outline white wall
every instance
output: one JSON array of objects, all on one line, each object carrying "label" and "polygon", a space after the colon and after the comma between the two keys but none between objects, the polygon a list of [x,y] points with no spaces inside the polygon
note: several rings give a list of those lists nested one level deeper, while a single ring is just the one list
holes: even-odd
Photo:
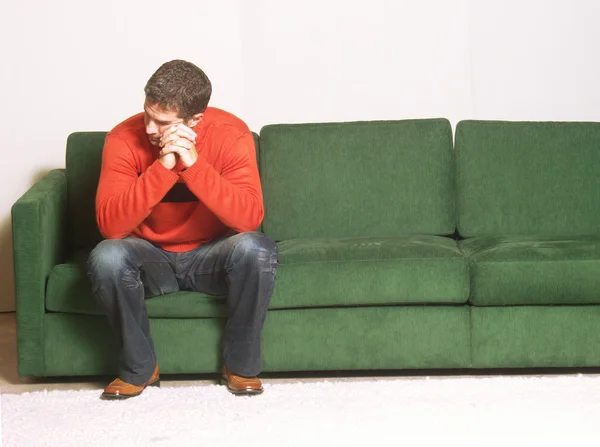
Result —
[{"label": "white wall", "polygon": [[250,1],[246,17],[252,17],[253,29],[245,35],[246,99],[247,120],[256,128],[267,123],[288,122],[393,119],[441,116],[457,120],[470,113],[470,74],[468,44],[468,2],[440,0],[402,1],[355,1],[341,2],[317,0],[298,2],[296,7],[284,6],[293,3],[277,0]]},{"label": "white wall", "polygon": [[462,119],[600,120],[600,64],[593,45],[600,40],[600,30],[596,25],[600,10],[596,0],[420,0],[382,0],[360,1],[306,0],[302,3],[282,0],[181,0],[175,3],[135,0],[93,2],[84,0],[26,1],[3,4],[3,25],[0,29],[0,81],[2,148],[0,214],[0,311],[14,310],[10,206],[47,170],[64,167],[65,140],[70,132],[84,130],[107,130],[126,117],[141,110],[144,83],[161,63],[176,58],[188,59],[206,70],[214,85],[212,104],[240,115],[254,131],[269,123],[448,117],[453,124]]},{"label": "white wall", "polygon": [[600,28],[597,24],[600,17],[600,2],[596,0],[526,0],[478,1],[472,0],[470,10],[470,43],[472,58],[472,75],[473,117],[485,119],[521,120],[585,120],[600,121],[600,60],[598,46],[600,39]]},{"label": "white wall", "polygon": [[3,25],[0,29],[2,63],[0,82],[2,105],[0,109],[1,139],[3,159],[0,165],[0,184],[3,190],[0,200],[0,311],[14,310],[10,207],[41,175],[51,169],[64,167],[66,137],[73,131],[108,130],[123,119],[142,110],[145,82],[163,62],[177,58],[187,59],[204,68],[214,82],[214,103],[243,116],[244,84],[242,60],[243,31],[240,0],[221,0],[217,1],[187,0],[175,4],[154,0],[118,1],[59,0],[52,2],[37,0],[3,3]]}]

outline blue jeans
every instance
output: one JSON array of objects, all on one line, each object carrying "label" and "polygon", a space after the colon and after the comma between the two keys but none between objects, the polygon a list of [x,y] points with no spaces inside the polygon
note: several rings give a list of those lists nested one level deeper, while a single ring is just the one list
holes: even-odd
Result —
[{"label": "blue jeans", "polygon": [[88,260],[88,274],[91,280],[95,296],[120,340],[122,349],[119,365],[119,379],[138,386],[149,380],[157,362],[144,298],[180,291],[196,291],[214,295],[227,295],[228,318],[223,335],[223,360],[229,369],[241,376],[257,376],[261,369],[261,333],[276,280],[276,271],[279,265],[277,245],[267,236],[258,232],[247,232],[216,240],[190,251],[181,253],[167,252],[145,240],[131,237],[104,240],[95,247]]}]

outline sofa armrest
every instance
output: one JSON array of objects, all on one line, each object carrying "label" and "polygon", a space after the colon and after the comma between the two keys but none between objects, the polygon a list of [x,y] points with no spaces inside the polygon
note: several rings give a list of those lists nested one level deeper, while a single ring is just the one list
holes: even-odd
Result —
[{"label": "sofa armrest", "polygon": [[44,375],[43,329],[43,318],[45,311],[45,292],[47,279],[53,267],[63,261],[66,253],[67,185],[65,169],[57,169],[49,172],[13,204],[12,211],[13,254],[15,285],[15,298],[17,325],[18,369],[19,375]]}]

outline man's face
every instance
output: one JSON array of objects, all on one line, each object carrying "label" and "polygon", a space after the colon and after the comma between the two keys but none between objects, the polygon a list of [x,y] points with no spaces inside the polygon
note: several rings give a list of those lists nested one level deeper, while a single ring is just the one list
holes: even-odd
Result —
[{"label": "man's face", "polygon": [[159,146],[160,140],[163,133],[168,129],[182,123],[187,125],[181,117],[176,112],[163,110],[158,104],[151,104],[147,101],[144,102],[144,113],[145,127],[150,143],[155,146]]}]

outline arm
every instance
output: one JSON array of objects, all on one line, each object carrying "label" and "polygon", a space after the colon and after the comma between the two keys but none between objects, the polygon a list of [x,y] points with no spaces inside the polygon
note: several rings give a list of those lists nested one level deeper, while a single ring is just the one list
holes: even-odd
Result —
[{"label": "arm", "polygon": [[20,376],[45,376],[44,361],[43,337],[44,331],[43,325],[45,310],[45,291],[47,279],[54,266],[64,261],[67,245],[66,229],[67,209],[67,189],[66,170],[51,170],[12,205],[12,221],[15,297],[17,316],[18,371]]},{"label": "arm", "polygon": [[101,172],[96,199],[96,214],[98,227],[105,238],[122,238],[127,236],[145,220],[152,210],[178,180],[178,175],[166,168],[157,160],[144,172],[139,176],[132,151],[127,142],[119,137],[108,134],[103,151]]},{"label": "arm", "polygon": [[261,185],[256,161],[254,139],[250,133],[246,133],[233,142],[230,147],[223,151],[224,160],[222,172],[218,172],[206,160],[202,155],[198,155],[196,162],[181,174],[189,189],[227,226],[238,232],[254,231],[258,228],[264,216],[264,209]]}]

